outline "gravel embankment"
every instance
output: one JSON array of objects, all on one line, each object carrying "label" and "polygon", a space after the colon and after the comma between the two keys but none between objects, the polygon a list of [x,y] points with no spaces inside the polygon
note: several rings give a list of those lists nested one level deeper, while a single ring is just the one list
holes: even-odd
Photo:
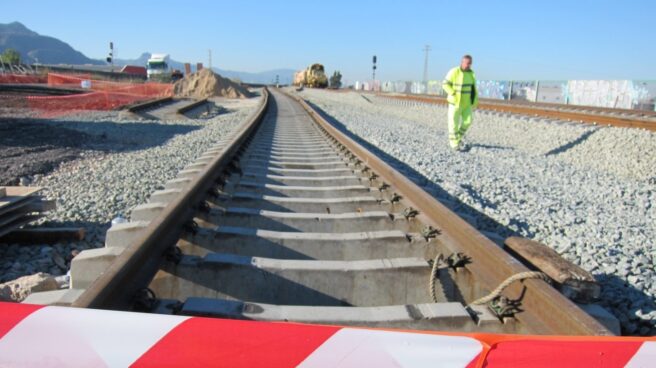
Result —
[{"label": "gravel embankment", "polygon": [[80,226],[86,229],[86,239],[82,241],[38,246],[0,245],[0,283],[39,272],[55,275],[65,274],[73,254],[85,249],[104,246],[105,233],[112,219],[120,215],[128,218],[131,208],[146,201],[150,194],[176,175],[179,171],[247,118],[257,107],[260,98],[254,98],[249,100],[226,102],[227,109],[221,109],[221,114],[207,116],[203,119],[193,119],[173,121],[129,120],[115,112],[103,112],[87,113],[45,122],[52,127],[63,127],[80,133],[82,137],[91,137],[94,142],[92,149],[84,145],[79,158],[60,164],[58,168],[44,176],[38,175],[26,179],[31,185],[44,187],[43,195],[57,201],[57,209],[50,212],[44,222],[43,226]]},{"label": "gravel embankment", "polygon": [[640,130],[601,127],[550,122],[541,119],[496,114],[479,111],[475,114],[474,123],[466,138],[471,147],[470,151],[458,153],[450,150],[447,143],[446,106],[404,106],[368,95],[364,98],[358,93],[337,93],[326,91],[306,90],[300,94],[320,108],[350,131],[388,155],[387,160],[406,174],[414,174],[416,181],[482,231],[504,237],[516,234],[540,241],[552,247],[565,257],[591,272],[602,285],[602,304],[620,319],[624,333],[648,335],[656,333],[656,274],[654,267],[656,256],[656,134]]}]

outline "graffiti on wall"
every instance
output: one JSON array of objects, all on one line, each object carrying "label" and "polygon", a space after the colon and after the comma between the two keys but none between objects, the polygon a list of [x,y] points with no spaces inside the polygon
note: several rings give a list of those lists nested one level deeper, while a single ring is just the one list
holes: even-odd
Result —
[{"label": "graffiti on wall", "polygon": [[[615,108],[649,110],[656,111],[656,81],[624,80],[580,80],[558,81],[519,81],[479,80],[476,85],[480,97],[485,98],[503,100],[521,100],[533,102],[555,103]],[[427,83],[414,81],[396,81],[356,82],[352,87],[357,90],[374,91],[408,94],[423,94],[445,96],[441,86],[442,81],[432,80]]]}]

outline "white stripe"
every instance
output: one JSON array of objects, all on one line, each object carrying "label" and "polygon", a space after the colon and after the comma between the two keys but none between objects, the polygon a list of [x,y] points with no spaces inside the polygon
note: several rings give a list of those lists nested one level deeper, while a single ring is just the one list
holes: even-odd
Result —
[{"label": "white stripe", "polygon": [[24,319],[0,340],[0,367],[10,366],[31,367],[127,367],[135,361],[172,329],[189,317],[185,317],[110,311],[50,306],[38,310]]},{"label": "white stripe", "polygon": [[427,334],[343,328],[333,335],[302,362],[298,367],[374,367],[378,368],[391,367],[463,367],[470,363],[482,350],[481,343],[470,337],[448,336]]},{"label": "white stripe", "polygon": [[652,342],[646,341],[642,345],[638,350],[631,360],[627,363],[625,367],[635,368],[640,367],[653,367],[656,363],[656,342]]}]

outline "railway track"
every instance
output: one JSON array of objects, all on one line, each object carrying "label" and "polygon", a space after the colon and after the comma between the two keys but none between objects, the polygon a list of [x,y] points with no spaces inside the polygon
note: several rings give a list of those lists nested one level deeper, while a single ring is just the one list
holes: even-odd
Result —
[{"label": "railway track", "polygon": [[[476,306],[470,303],[488,294],[505,280],[528,269],[416,185],[323,119],[309,105],[277,90],[264,91],[264,104],[243,126],[168,184],[166,189],[152,195],[150,203],[134,208],[131,220],[143,228],[132,238],[107,247],[122,247],[106,270],[102,270],[72,302],[72,306],[242,319],[436,330],[571,335],[605,335],[611,332],[544,281],[535,278],[513,283],[502,294],[506,297]],[[73,260],[72,286],[80,285]]]},{"label": "railway track", "polygon": [[[514,103],[491,100],[481,100],[479,108],[485,110],[563,120],[581,123],[608,125],[617,127],[636,128],[656,131],[656,112],[595,107],[539,103]],[[383,98],[399,101],[447,105],[446,99],[438,97],[403,95],[394,95],[378,94]]]},{"label": "railway track", "polygon": [[207,99],[193,100],[195,99],[184,99],[174,98],[169,96],[137,103],[127,107],[128,108],[122,107],[119,109],[123,109],[146,118],[163,120],[181,118],[187,113],[208,103]]}]

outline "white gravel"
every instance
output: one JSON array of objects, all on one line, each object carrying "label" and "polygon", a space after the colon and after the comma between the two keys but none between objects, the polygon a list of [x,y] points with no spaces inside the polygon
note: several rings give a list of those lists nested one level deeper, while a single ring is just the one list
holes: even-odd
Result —
[{"label": "white gravel", "polygon": [[203,118],[172,121],[140,120],[114,112],[90,112],[53,120],[49,124],[63,125],[92,135],[104,137],[105,142],[84,153],[84,157],[63,164],[48,175],[30,178],[31,185],[44,187],[43,195],[57,201],[57,209],[50,212],[43,222],[43,226],[83,226],[87,233],[84,241],[31,246],[7,245],[0,246],[0,283],[38,272],[44,272],[54,275],[66,274],[71,257],[78,251],[103,246],[106,232],[113,218],[120,215],[128,218],[131,208],[146,201],[150,194],[176,175],[183,168],[248,117],[258,105],[259,97],[247,100],[225,102],[229,107],[220,109],[220,114]]},{"label": "white gravel", "polygon": [[414,172],[414,180],[466,218],[478,229],[501,237],[516,234],[540,241],[552,247],[565,257],[593,273],[602,286],[602,304],[620,319],[624,333],[648,335],[656,333],[656,274],[654,267],[656,256],[656,134],[642,130],[599,127],[477,111],[466,139],[472,149],[459,153],[449,150],[447,142],[446,106],[404,106],[386,99],[352,92],[342,93],[306,89],[301,94],[351,131],[390,156],[389,161],[407,174]]}]

